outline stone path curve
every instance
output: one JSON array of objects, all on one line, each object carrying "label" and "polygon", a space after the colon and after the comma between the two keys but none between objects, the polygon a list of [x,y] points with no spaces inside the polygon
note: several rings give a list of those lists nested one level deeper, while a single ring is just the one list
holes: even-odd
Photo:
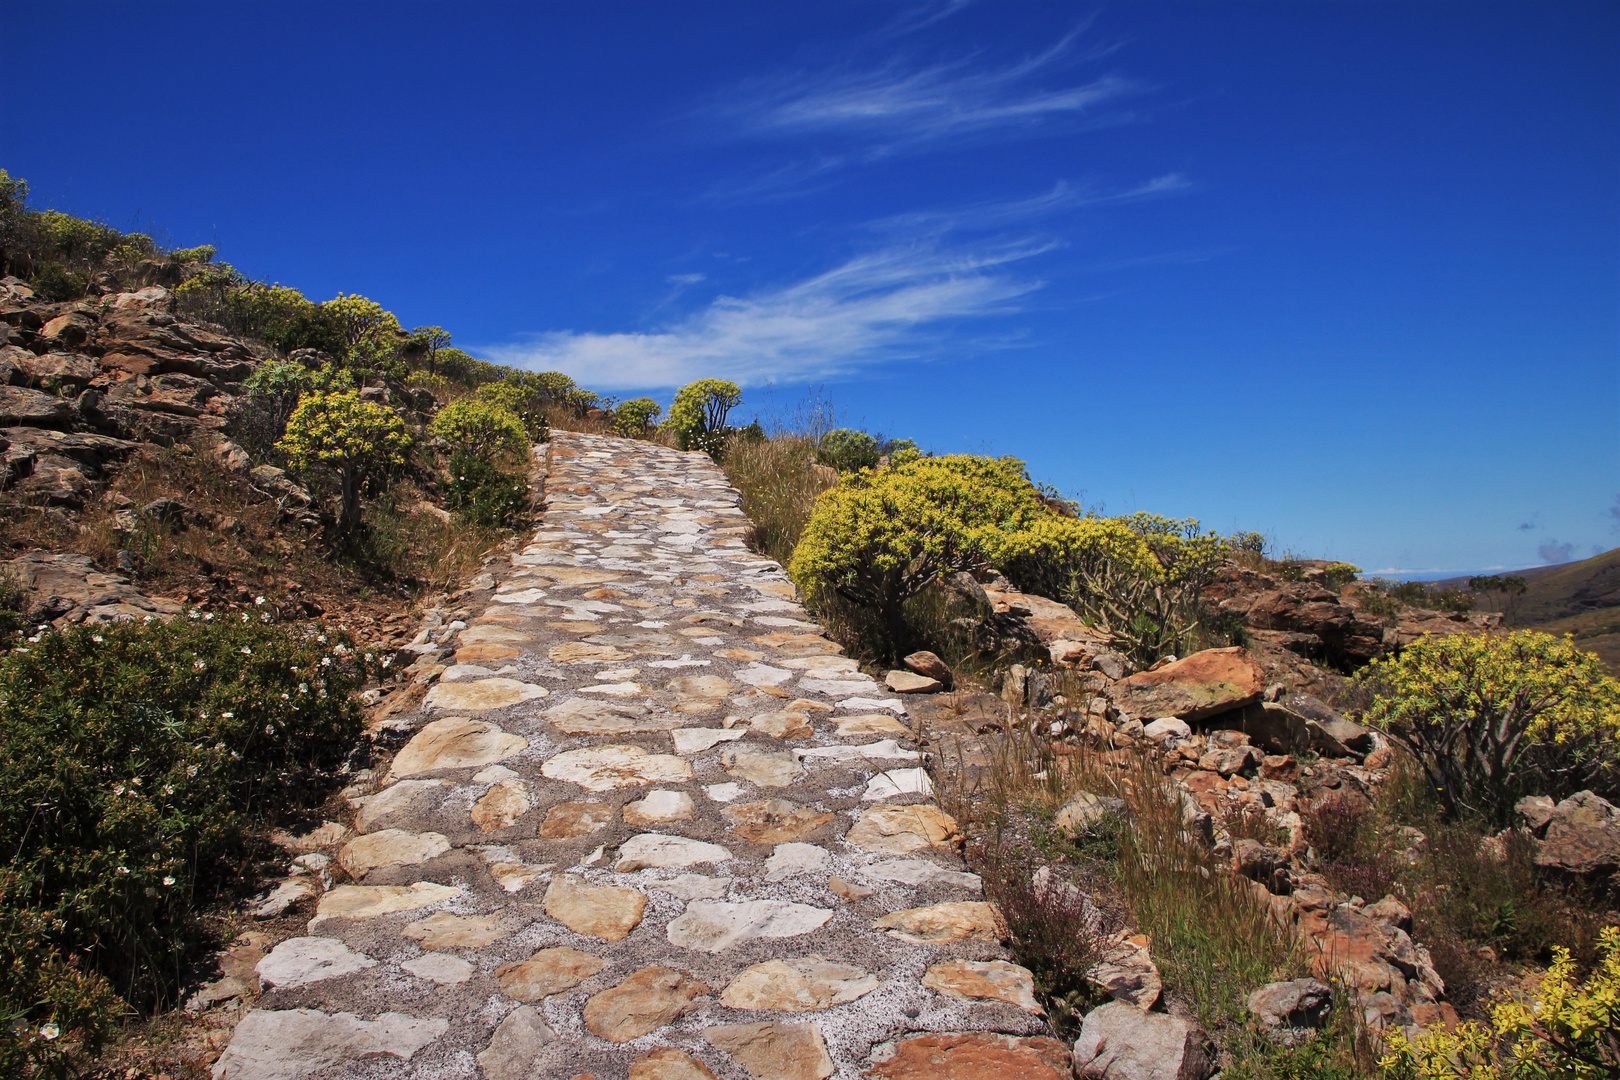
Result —
[{"label": "stone path curve", "polygon": [[747,550],[739,497],[708,458],[635,441],[557,432],[549,448],[545,511],[535,534],[457,639],[455,659],[428,693],[384,786],[364,799],[338,860],[352,881],[325,891],[305,934],[279,943],[257,967],[264,992],[215,1066],[215,1080],[378,1077],[823,1080],[831,1076],[1068,1078],[1067,1047],[1046,1037],[1028,971],[1006,961],[1001,920],[959,858],[957,824],[935,806],[901,701],[858,670],[804,613],[781,566]]}]

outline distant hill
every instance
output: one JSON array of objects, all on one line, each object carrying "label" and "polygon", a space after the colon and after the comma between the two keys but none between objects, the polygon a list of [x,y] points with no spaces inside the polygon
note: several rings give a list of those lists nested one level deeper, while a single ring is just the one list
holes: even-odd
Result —
[{"label": "distant hill", "polygon": [[[1521,626],[1539,625],[1620,606],[1620,547],[1585,560],[1500,573],[1504,577],[1510,573],[1526,580],[1529,590],[1516,601],[1517,624]],[[1460,577],[1438,582],[1442,585],[1467,589],[1468,577]]]},{"label": "distant hill", "polygon": [[[1613,672],[1620,673],[1620,547],[1582,561],[1513,571],[1527,581],[1527,592],[1517,600],[1514,624],[1560,634],[1573,634],[1580,648],[1598,654]],[[1467,577],[1446,580],[1441,585],[1467,588]]]}]

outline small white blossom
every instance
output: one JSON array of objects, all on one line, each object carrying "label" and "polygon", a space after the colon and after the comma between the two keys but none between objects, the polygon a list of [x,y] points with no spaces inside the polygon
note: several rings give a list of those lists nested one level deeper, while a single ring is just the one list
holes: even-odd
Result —
[{"label": "small white blossom", "polygon": [[244,645],[239,651],[244,655],[251,655],[252,651],[250,647]]},{"label": "small white blossom", "polygon": [[54,1023],[45,1023],[39,1030],[40,1036],[48,1041],[58,1038],[60,1034],[60,1029],[58,1025]]},{"label": "small white blossom", "polygon": [[116,873],[120,875],[128,875],[130,872],[126,866],[118,866],[116,869]]},{"label": "small white blossom", "polygon": [[104,642],[103,635],[96,634],[92,636],[92,641],[99,644]]},{"label": "small white blossom", "polygon": [[226,711],[221,713],[222,718],[229,719],[233,719],[235,714],[231,711]]},{"label": "small white blossom", "polygon": [[175,884],[176,880],[173,876],[165,876],[162,880],[162,884],[165,886],[171,886]]},{"label": "small white blossom", "polygon": [[266,603],[266,597],[260,594],[255,600],[256,605],[262,605]]}]

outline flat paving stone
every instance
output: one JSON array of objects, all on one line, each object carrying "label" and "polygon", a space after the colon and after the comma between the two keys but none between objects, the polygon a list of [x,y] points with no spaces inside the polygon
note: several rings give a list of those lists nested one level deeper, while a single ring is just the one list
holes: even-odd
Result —
[{"label": "flat paving stone", "polygon": [[559,431],[533,458],[544,477],[544,507],[528,545],[487,565],[434,640],[445,656],[422,672],[424,701],[391,714],[389,728],[409,734],[377,789],[356,798],[353,822],[336,821],[298,850],[333,854],[359,881],[322,890],[317,873],[289,879],[313,910],[308,927],[253,959],[271,972],[221,1058],[216,1080],[333,1080],[380,1076],[672,1080],[1043,1077],[1058,1057],[1021,969],[1007,961],[1000,918],[962,862],[959,826],[935,805],[903,696],[871,678],[805,614],[782,567],[747,548],[739,497],[708,457],[642,442]]}]

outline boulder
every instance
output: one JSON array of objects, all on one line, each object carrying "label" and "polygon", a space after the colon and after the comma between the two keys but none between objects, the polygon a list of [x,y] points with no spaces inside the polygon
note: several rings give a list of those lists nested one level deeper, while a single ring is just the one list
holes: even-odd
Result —
[{"label": "boulder", "polygon": [[71,349],[76,348],[88,342],[94,333],[96,325],[95,319],[87,313],[79,311],[69,311],[45,322],[40,332],[40,338],[54,347]]},{"label": "boulder", "polygon": [[1590,791],[1581,791],[1556,804],[1545,827],[1545,834],[1534,859],[1538,866],[1581,876],[1606,876],[1620,871],[1620,809]]},{"label": "boulder", "polygon": [[896,670],[887,671],[884,681],[887,688],[898,693],[934,693],[944,688],[944,684],[941,680],[909,671]]},{"label": "boulder", "polygon": [[1192,734],[1190,726],[1178,717],[1169,716],[1159,718],[1145,725],[1141,732],[1142,737],[1156,742],[1170,738],[1181,739],[1189,738]]},{"label": "boulder", "polygon": [[1232,843],[1233,858],[1232,863],[1234,872],[1259,883],[1274,895],[1285,895],[1292,890],[1292,878],[1287,854],[1248,838],[1239,838]]},{"label": "boulder", "polygon": [[1270,983],[1251,992],[1247,999],[1247,1008],[1264,1030],[1278,1030],[1320,1028],[1325,1025],[1331,1011],[1333,995],[1331,988],[1315,979],[1302,978],[1289,981]]},{"label": "boulder", "polygon": [[1132,717],[1175,717],[1185,720],[1203,720],[1259,701],[1266,685],[1264,671],[1242,646],[1207,650],[1115,683],[1105,692],[1120,712]]},{"label": "boulder", "polygon": [[1086,1016],[1073,1053],[1075,1076],[1092,1080],[1207,1080],[1215,1070],[1215,1050],[1207,1035],[1190,1020],[1164,1014],[1147,1013],[1126,1002],[1114,1001],[1097,1008]]},{"label": "boulder", "polygon": [[1090,792],[1082,791],[1073,795],[1054,815],[1053,825],[1067,835],[1072,836],[1084,831],[1107,815],[1123,813],[1126,807],[1124,800],[1116,798],[1098,796]]},{"label": "boulder", "polygon": [[0,386],[0,427],[24,426],[29,427],[66,427],[74,421],[76,413],[72,403],[49,394],[19,386]]},{"label": "boulder", "polygon": [[906,667],[917,674],[937,681],[949,689],[953,682],[953,673],[938,655],[930,651],[919,651],[906,656],[903,661]]}]

